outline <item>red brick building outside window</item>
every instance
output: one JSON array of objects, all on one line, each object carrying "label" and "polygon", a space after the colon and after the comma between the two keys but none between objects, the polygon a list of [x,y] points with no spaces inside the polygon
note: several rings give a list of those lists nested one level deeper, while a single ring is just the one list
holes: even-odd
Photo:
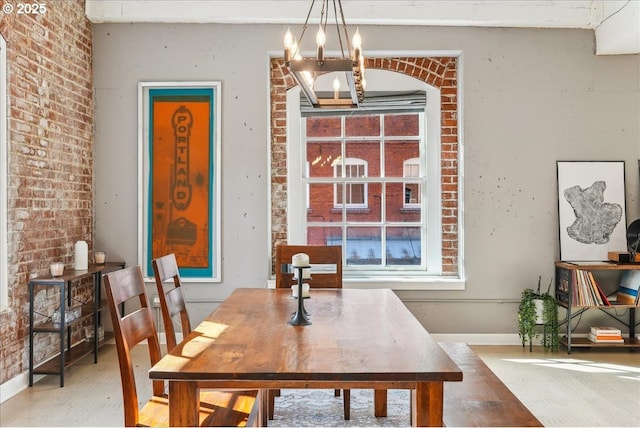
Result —
[{"label": "red brick building outside window", "polygon": [[[420,193],[424,190],[424,167],[420,167],[419,159],[425,148],[420,131],[420,117],[419,113],[377,114],[327,117],[306,117],[304,129],[307,167],[307,242],[311,245],[343,245],[347,266],[365,266],[369,269],[384,268],[391,266],[424,266],[423,223]],[[407,161],[417,161],[416,175],[405,176]]]}]

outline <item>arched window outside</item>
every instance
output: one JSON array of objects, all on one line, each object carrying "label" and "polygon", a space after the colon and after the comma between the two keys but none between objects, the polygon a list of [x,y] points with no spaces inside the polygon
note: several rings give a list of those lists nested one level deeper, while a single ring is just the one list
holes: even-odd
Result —
[{"label": "arched window outside", "polygon": [[358,182],[350,179],[355,179],[367,177],[367,172],[368,166],[366,160],[355,158],[346,158],[343,164],[337,161],[334,166],[334,177],[339,180],[334,185],[334,208],[340,208],[344,205],[348,208],[367,208],[367,184]]},{"label": "arched window outside", "polygon": [[[407,180],[404,184],[403,204],[405,208],[419,208],[422,200],[420,183]],[[403,177],[411,179],[414,178],[416,179],[420,177],[420,158],[412,158],[404,161],[403,166]]]}]

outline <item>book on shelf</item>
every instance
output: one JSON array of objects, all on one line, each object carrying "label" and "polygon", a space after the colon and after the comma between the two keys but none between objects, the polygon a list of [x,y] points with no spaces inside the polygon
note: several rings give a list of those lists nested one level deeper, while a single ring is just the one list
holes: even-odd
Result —
[{"label": "book on shelf", "polygon": [[614,341],[614,343],[616,343],[621,340],[623,340],[623,338],[621,335],[617,336],[608,335],[600,336],[594,335],[590,333],[589,334],[590,337],[595,339],[595,341],[601,342]]},{"label": "book on shelf", "polygon": [[619,304],[630,305],[639,305],[640,274],[640,270],[625,270],[622,274],[617,293],[617,301]]},{"label": "book on shelf", "polygon": [[[611,303],[604,292],[599,286],[594,276],[590,271],[579,269],[573,269],[570,274],[571,279],[569,285],[571,288],[571,304],[577,306],[611,306]],[[568,297],[562,301],[568,303]]]},{"label": "book on shelf", "polygon": [[610,336],[612,337],[604,336],[596,336],[590,333],[588,334],[588,338],[591,342],[598,343],[624,343],[624,339],[620,336],[621,337]]},{"label": "book on shelf", "polygon": [[607,326],[592,326],[590,329],[591,334],[602,336],[610,335],[615,336],[620,336],[621,334],[621,330],[613,327]]}]

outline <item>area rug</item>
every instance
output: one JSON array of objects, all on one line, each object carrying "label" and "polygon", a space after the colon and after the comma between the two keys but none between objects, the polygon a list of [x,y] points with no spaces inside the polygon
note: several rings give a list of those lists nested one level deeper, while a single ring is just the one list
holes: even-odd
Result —
[{"label": "area rug", "polygon": [[387,426],[399,427],[410,426],[409,410],[410,406],[410,395],[408,390],[388,390],[387,417],[376,418],[374,415],[373,390],[351,390],[351,417],[349,421],[344,421],[343,398],[334,396],[334,390],[317,390],[283,389],[280,397],[276,397],[274,419],[269,421],[268,426],[273,427],[288,427],[319,426],[327,427],[336,426],[360,426],[364,427]]}]

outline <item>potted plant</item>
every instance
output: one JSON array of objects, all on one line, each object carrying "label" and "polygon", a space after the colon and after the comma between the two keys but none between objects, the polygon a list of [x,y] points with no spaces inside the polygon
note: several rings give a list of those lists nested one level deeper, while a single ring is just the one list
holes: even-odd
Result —
[{"label": "potted plant", "polygon": [[543,333],[542,342],[545,350],[557,351],[559,345],[558,328],[558,313],[556,300],[554,296],[550,294],[552,279],[550,281],[546,292],[542,293],[540,289],[541,285],[541,277],[539,277],[537,289],[535,290],[528,288],[522,291],[518,314],[519,332],[524,347],[528,341],[532,351],[533,340],[539,337],[537,326],[543,324]]}]

